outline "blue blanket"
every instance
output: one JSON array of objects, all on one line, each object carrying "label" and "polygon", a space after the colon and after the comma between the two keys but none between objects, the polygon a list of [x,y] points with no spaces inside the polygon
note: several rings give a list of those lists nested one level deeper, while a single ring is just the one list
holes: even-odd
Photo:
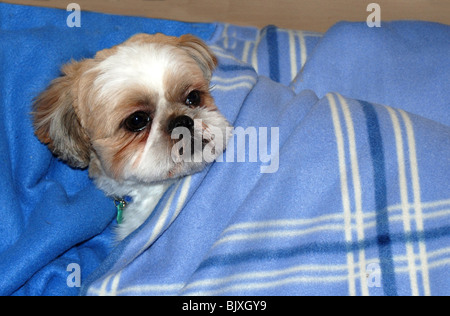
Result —
[{"label": "blue blanket", "polygon": [[[303,295],[450,295],[450,160],[449,75],[450,27],[433,23],[415,22],[383,23],[381,28],[369,28],[363,23],[339,23],[324,34],[270,27],[260,29],[222,24],[195,24],[105,15],[82,12],[82,28],[67,28],[65,11],[0,4],[0,115],[0,160],[4,176],[0,201],[2,216],[0,227],[0,295]],[[117,44],[137,32],[153,33],[159,31],[171,35],[193,33],[207,41],[219,58],[219,66],[213,77],[213,94],[220,109],[235,127],[235,134],[224,156],[201,172],[180,180],[169,189],[144,225],[120,244],[112,243],[115,212],[114,204],[93,186],[85,171],[72,169],[54,158],[34,136],[29,115],[32,100],[58,73],[59,65],[73,58],[91,57],[98,50]]]}]

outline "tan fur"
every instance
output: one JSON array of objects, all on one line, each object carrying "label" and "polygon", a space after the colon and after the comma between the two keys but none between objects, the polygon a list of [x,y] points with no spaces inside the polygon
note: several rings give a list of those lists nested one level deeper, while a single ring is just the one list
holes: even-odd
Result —
[{"label": "tan fur", "polygon": [[180,37],[179,42],[177,46],[187,51],[192,58],[198,63],[208,81],[211,80],[213,70],[217,65],[217,59],[205,43],[196,37],[188,34]]},{"label": "tan fur", "polygon": [[52,152],[63,160],[67,161],[73,167],[83,168],[88,167],[90,151],[90,143],[89,138],[82,127],[76,112],[75,100],[77,99],[74,89],[81,74],[86,67],[85,61],[80,62],[73,62],[63,67],[62,71],[63,76],[53,80],[49,87],[35,100],[33,113],[35,132],[38,138],[45,144],[47,144]]},{"label": "tan fur", "polygon": [[186,73],[180,74],[179,69],[167,73],[165,80],[165,86],[169,88],[165,91],[165,95],[166,99],[172,102],[184,103],[189,93],[194,90],[198,90],[204,93],[209,93],[209,82],[204,76],[202,72],[198,67],[197,64],[192,63],[191,65],[188,64],[184,66],[184,72]]}]

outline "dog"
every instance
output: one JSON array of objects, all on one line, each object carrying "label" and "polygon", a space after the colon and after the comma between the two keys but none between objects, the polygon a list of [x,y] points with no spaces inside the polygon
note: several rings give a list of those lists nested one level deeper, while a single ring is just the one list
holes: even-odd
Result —
[{"label": "dog", "polygon": [[89,176],[101,190],[124,205],[123,198],[131,199],[116,230],[118,240],[122,240],[144,223],[154,209],[164,193],[176,179],[198,172],[222,153],[230,136],[230,124],[218,109],[212,96],[210,84],[213,71],[217,65],[217,59],[205,43],[197,37],[188,34],[179,37],[157,34],[136,34],[122,44],[97,52],[94,58],[70,62],[62,67],[62,75],[57,78],[34,100],[32,116],[36,136],[43,143],[47,145],[54,155],[74,168],[88,168]]}]

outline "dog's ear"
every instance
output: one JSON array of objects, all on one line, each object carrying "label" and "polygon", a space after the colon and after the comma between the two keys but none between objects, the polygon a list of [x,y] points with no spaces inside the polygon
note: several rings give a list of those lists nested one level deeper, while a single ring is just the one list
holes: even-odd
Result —
[{"label": "dog's ear", "polygon": [[76,112],[76,86],[83,70],[83,61],[69,63],[62,68],[62,76],[52,81],[48,88],[37,97],[34,102],[32,116],[33,116],[35,132],[40,141],[47,145],[52,152],[59,158],[67,162],[71,167],[82,168],[88,167],[91,147],[89,139],[84,129],[81,124]]},{"label": "dog's ear", "polygon": [[195,60],[202,70],[206,79],[210,81],[213,71],[217,65],[217,59],[213,53],[207,45],[200,39],[192,35],[188,34],[180,37],[177,46],[183,49]]}]

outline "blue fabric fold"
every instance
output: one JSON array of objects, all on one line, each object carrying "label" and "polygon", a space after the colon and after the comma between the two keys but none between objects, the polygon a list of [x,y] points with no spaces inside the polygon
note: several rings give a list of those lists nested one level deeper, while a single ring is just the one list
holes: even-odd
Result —
[{"label": "blue fabric fold", "polygon": [[[449,295],[450,233],[450,156],[449,85],[449,26],[424,22],[386,22],[379,28],[370,28],[364,23],[339,23],[323,34],[298,30],[286,30],[271,26],[262,29],[218,23],[200,24],[81,12],[81,28],[68,28],[66,19],[70,12],[0,3],[0,162],[3,174],[0,198],[0,295],[431,295]],[[135,232],[118,245],[113,242],[116,211],[114,203],[95,187],[85,170],[72,169],[57,159],[34,137],[30,114],[32,101],[59,73],[60,66],[71,59],[90,58],[99,50],[116,45],[138,32],[163,32],[169,35],[192,33],[207,41],[220,61],[212,79],[213,95],[219,108],[235,127],[235,135],[223,157],[197,174],[181,179],[169,188],[148,220]],[[76,271],[70,267],[80,267],[81,288],[72,287]],[[238,144],[239,133],[246,133],[244,148]],[[249,162],[255,145],[257,160]],[[267,143],[258,141],[267,135]]]},{"label": "blue fabric fold", "polygon": [[337,91],[346,96],[353,98],[400,108],[446,125],[450,125],[450,103],[445,87],[450,86],[450,64],[448,54],[450,50],[450,29],[443,24],[412,21],[404,22],[390,23],[386,22],[380,27],[369,28],[365,23],[339,23],[332,27],[320,43],[320,48],[309,58],[307,63],[292,85],[295,90],[312,89],[321,97],[330,91]]}]

